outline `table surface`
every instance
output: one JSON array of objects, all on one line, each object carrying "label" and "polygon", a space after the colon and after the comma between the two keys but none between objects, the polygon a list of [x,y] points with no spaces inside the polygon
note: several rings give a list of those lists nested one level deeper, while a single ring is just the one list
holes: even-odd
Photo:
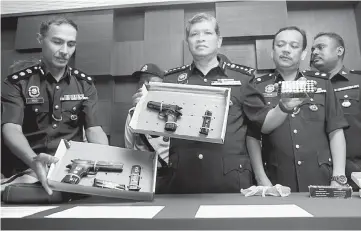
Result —
[{"label": "table surface", "polygon": [[[79,230],[83,230],[90,229],[95,230],[128,229],[190,229],[194,230],[235,229],[241,230],[270,229],[288,230],[295,229],[319,229],[340,230],[361,229],[361,199],[358,192],[353,194],[352,198],[347,199],[331,198],[310,198],[308,193],[293,193],[288,197],[262,197],[258,196],[250,197],[245,197],[240,194],[181,194],[155,195],[154,201],[148,202],[141,202],[127,201],[113,198],[97,197],[91,197],[80,200],[58,205],[56,208],[37,213],[23,218],[2,218],[1,229],[14,230],[62,230],[66,229]],[[295,204],[314,216],[312,217],[290,217],[246,218],[195,218],[195,215],[200,205],[283,205],[285,204]],[[105,218],[44,218],[47,216],[77,206],[165,206],[153,219]]]}]

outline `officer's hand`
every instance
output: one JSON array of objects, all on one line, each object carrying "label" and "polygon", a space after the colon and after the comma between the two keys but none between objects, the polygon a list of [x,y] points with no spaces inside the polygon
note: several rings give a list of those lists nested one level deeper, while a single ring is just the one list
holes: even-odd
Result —
[{"label": "officer's hand", "polygon": [[262,178],[258,180],[257,181],[258,186],[267,186],[272,187],[273,185],[269,179],[268,177],[263,177],[265,178]]},{"label": "officer's hand", "polygon": [[345,185],[342,185],[335,181],[331,181],[331,182],[330,186],[335,187],[342,187]]},{"label": "officer's hand", "polygon": [[287,109],[291,110],[296,107],[300,105],[306,98],[281,98],[281,102],[286,108]]},{"label": "officer's hand", "polygon": [[[132,96],[132,101],[134,108],[140,100],[140,98],[144,95],[145,91],[146,90],[142,87],[138,89],[136,93]],[[148,85],[145,84],[146,88],[148,88]]]},{"label": "officer's hand", "polygon": [[52,191],[49,186],[48,183],[47,179],[48,165],[58,162],[58,160],[57,158],[45,153],[40,153],[40,154],[33,158],[33,164],[32,168],[36,174],[38,179],[41,183],[45,190],[49,195],[52,195]]}]

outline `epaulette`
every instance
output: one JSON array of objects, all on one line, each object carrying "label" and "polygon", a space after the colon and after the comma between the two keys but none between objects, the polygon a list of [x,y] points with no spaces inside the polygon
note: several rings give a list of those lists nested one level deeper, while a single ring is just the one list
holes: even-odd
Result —
[{"label": "epaulette", "polygon": [[182,71],[189,67],[191,65],[184,65],[184,66],[171,69],[167,70],[164,72],[164,76],[175,73]]},{"label": "epaulette", "polygon": [[78,79],[86,81],[91,84],[93,82],[93,78],[92,77],[87,75],[83,72],[77,69],[69,67],[71,74],[78,78]]},{"label": "epaulette", "polygon": [[303,73],[301,74],[307,75],[305,76],[316,77],[324,79],[329,79],[329,75],[325,73],[316,71],[309,70],[305,70],[301,72]]},{"label": "epaulette", "polygon": [[361,70],[350,70],[350,73],[357,74],[361,74]]},{"label": "epaulette", "polygon": [[8,79],[11,83],[15,83],[21,80],[26,79],[30,77],[35,73],[36,73],[43,70],[41,68],[39,65],[35,65],[28,67],[18,71],[12,74],[7,77]]},{"label": "epaulette", "polygon": [[255,69],[253,68],[252,68],[245,66],[237,64],[225,62],[223,62],[222,68],[226,68],[225,67],[229,69],[234,70],[247,75],[254,76]]},{"label": "epaulette", "polygon": [[273,79],[275,75],[275,73],[271,73],[261,76],[255,78],[255,83],[260,83]]}]

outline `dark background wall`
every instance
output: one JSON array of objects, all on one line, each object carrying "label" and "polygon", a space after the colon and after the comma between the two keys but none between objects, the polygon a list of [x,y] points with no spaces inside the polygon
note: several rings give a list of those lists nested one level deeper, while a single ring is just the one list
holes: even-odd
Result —
[{"label": "dark background wall", "polygon": [[[72,61],[72,65],[90,75],[94,76],[99,95],[99,104],[103,127],[110,138],[111,145],[120,146],[124,145],[123,137],[125,120],[128,110],[131,106],[131,97],[136,90],[138,80],[131,77],[131,73],[139,69],[146,63],[157,63],[163,70],[191,63],[192,59],[184,40],[184,31],[187,20],[199,12],[207,12],[215,16],[219,23],[224,40],[221,52],[228,56],[233,62],[254,67],[261,71],[266,72],[274,66],[270,57],[272,36],[279,28],[289,25],[296,25],[306,30],[309,44],[319,31],[333,31],[339,33],[344,38],[346,45],[346,53],[345,62],[346,66],[352,69],[361,69],[361,58],[360,53],[361,39],[361,4],[357,2],[313,2],[277,1],[273,2],[233,1],[196,4],[183,4],[133,7],[129,8],[89,10],[85,9],[80,9],[76,12],[63,13],[58,11],[51,14],[14,16],[8,15],[3,16],[1,20],[1,78],[4,79],[9,73],[8,68],[14,61],[36,57],[40,57],[40,51],[36,36],[41,21],[55,15],[64,15],[73,19],[79,26],[78,40],[76,53]],[[309,55],[301,65],[301,69],[308,69]]]}]

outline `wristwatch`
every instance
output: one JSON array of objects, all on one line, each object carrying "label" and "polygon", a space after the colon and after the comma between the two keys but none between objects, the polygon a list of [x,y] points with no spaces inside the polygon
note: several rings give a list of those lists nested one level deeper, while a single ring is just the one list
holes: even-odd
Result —
[{"label": "wristwatch", "polygon": [[337,176],[333,176],[331,177],[331,181],[335,181],[340,184],[342,185],[346,185],[347,183],[347,177],[344,175],[339,175]]},{"label": "wristwatch", "polygon": [[292,114],[294,111],[293,107],[292,109],[287,109],[281,101],[279,101],[279,104],[278,104],[281,111],[288,114]]}]

